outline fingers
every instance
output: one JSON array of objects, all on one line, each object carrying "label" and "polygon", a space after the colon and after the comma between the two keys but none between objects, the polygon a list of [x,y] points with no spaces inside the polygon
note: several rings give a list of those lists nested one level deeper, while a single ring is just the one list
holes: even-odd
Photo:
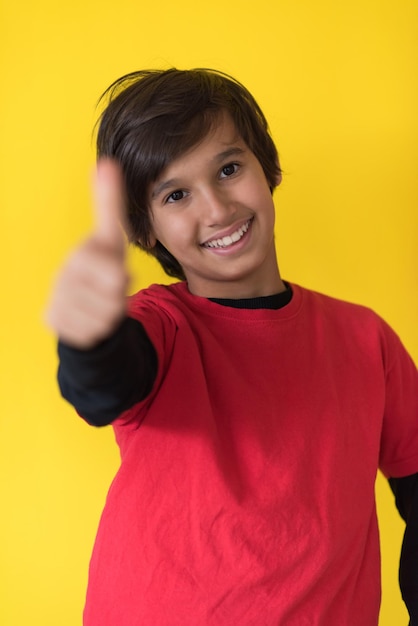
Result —
[{"label": "fingers", "polygon": [[61,339],[78,348],[88,348],[111,334],[126,313],[126,292],[128,280],[124,257],[125,249],[125,236],[123,229],[125,222],[125,193],[122,173],[117,163],[109,159],[103,159],[98,163],[93,186],[95,203],[96,223],[93,233],[86,241],[76,248],[61,270],[53,290],[47,316],[47,321]]},{"label": "fingers", "polygon": [[75,250],[59,274],[52,293],[45,320],[62,341],[82,349],[89,348],[105,337],[109,336],[126,313],[126,292],[128,277],[122,260],[115,252],[94,239],[90,239]]},{"label": "fingers", "polygon": [[126,230],[126,221],[125,196],[123,176],[120,168],[116,162],[106,158],[99,161],[96,170],[93,187],[95,204],[96,222],[96,226],[94,235],[95,239],[105,246],[123,255],[125,250],[126,241],[125,236],[123,231]]}]

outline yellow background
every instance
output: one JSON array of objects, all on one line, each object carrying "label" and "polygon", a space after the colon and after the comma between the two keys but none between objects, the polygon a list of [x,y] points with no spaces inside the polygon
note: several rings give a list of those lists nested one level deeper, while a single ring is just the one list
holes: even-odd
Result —
[{"label": "yellow background", "polygon": [[[5,626],[80,626],[90,549],[108,485],[119,463],[111,428],[96,430],[85,425],[60,398],[55,383],[55,341],[41,321],[52,279],[62,259],[91,226],[89,174],[94,159],[91,136],[97,98],[112,80],[131,70],[148,67],[215,67],[235,75],[254,93],[269,119],[285,173],[284,181],[276,194],[278,251],[283,277],[315,289],[373,307],[394,327],[417,362],[418,356],[417,228],[418,86],[416,67],[418,6],[416,0],[353,0],[349,3],[330,0],[244,0],[240,2],[181,0],[140,1],[78,0],[63,3],[52,0],[2,1],[0,20],[1,72],[0,127],[2,305],[1,309],[0,522],[0,625]],[[378,479],[378,494],[383,550],[383,602],[380,626],[408,624],[397,586],[397,563],[403,527],[385,480]],[[166,279],[156,265],[135,252],[130,258],[135,288]]]}]

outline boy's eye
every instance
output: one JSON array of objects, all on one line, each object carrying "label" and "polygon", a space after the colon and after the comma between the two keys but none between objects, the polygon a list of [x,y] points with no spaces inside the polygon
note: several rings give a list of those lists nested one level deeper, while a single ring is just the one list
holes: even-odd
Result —
[{"label": "boy's eye", "polygon": [[238,164],[236,163],[232,163],[224,166],[221,170],[221,177],[224,178],[228,177],[234,174],[238,169]]},{"label": "boy's eye", "polygon": [[184,198],[185,196],[185,192],[181,190],[176,190],[167,197],[166,202],[167,202],[171,203],[176,202]]}]

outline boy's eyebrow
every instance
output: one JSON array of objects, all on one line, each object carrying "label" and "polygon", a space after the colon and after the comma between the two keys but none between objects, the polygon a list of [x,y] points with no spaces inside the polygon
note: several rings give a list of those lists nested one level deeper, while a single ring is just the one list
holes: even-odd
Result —
[{"label": "boy's eyebrow", "polygon": [[[154,199],[160,195],[164,190],[182,185],[179,179],[173,178],[168,180],[164,181],[159,184],[153,189],[151,197]],[[221,162],[226,159],[232,156],[237,156],[246,152],[244,149],[237,146],[234,146],[230,148],[217,154],[213,159],[213,160],[217,162]]]},{"label": "boy's eyebrow", "polygon": [[220,162],[229,157],[239,155],[244,153],[245,151],[244,149],[237,146],[235,146],[223,151],[215,156],[214,160]]}]

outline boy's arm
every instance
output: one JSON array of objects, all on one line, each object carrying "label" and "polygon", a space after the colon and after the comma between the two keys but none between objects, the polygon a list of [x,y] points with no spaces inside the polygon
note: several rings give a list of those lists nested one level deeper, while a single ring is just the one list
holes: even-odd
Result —
[{"label": "boy's arm", "polygon": [[401,516],[406,521],[406,527],[402,546],[399,571],[399,579],[402,596],[410,615],[410,626],[418,626],[418,474],[413,475],[400,478],[389,478],[389,484],[394,494],[397,508]]},{"label": "boy's arm", "polygon": [[108,338],[88,350],[80,350],[61,342],[57,345],[60,362],[58,372],[58,381],[62,396],[73,405],[79,414],[89,423],[96,426],[103,426],[109,424],[123,412],[144,399],[149,394],[156,379],[158,364],[157,354],[141,323],[127,316],[116,331]]},{"label": "boy's arm", "polygon": [[156,356],[153,346],[139,323],[126,318],[126,290],[128,279],[125,263],[125,238],[122,228],[125,224],[124,189],[122,174],[117,164],[109,160],[103,160],[98,164],[94,188],[95,194],[96,224],[90,236],[76,249],[62,268],[53,291],[46,318],[60,340],[60,353],[61,361],[59,379],[63,395],[92,423],[103,424],[113,420],[119,413],[147,395],[152,387],[156,370]]}]

